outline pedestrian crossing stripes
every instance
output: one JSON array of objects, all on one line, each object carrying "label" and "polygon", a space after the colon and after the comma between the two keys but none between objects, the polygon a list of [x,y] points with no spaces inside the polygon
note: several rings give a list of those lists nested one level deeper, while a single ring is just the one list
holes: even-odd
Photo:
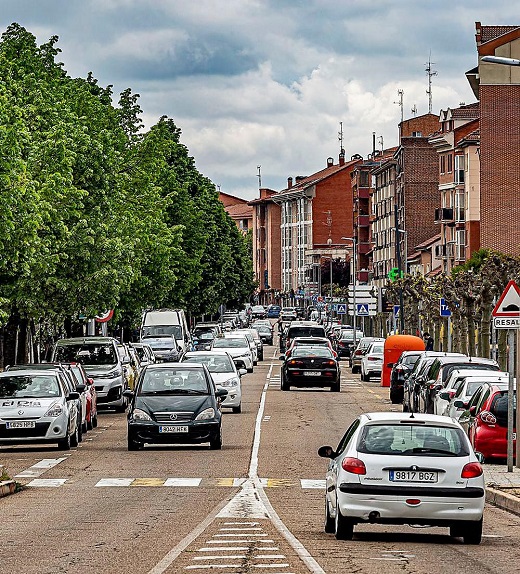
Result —
[{"label": "pedestrian crossing stripes", "polygon": [[[113,488],[142,487],[160,487],[195,488],[200,487],[204,488],[221,487],[240,487],[248,480],[244,478],[167,478],[143,477],[141,478],[101,478],[95,485],[95,487],[104,488],[115,487]],[[325,489],[325,480],[317,479],[293,479],[271,478],[259,478],[260,483],[263,488],[300,488],[305,490],[312,489]],[[35,479],[26,484],[27,487],[34,487],[38,488],[51,487],[58,487],[66,485],[68,479],[58,478],[52,479]]]}]

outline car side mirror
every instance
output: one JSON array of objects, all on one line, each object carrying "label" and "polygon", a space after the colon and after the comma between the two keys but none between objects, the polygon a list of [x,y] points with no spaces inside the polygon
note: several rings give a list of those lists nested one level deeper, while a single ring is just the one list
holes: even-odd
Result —
[{"label": "car side mirror", "polygon": [[88,380],[88,384],[90,385],[94,385],[94,379],[89,377],[87,380]]},{"label": "car side mirror", "polygon": [[441,400],[446,400],[446,401],[450,400],[450,396],[449,392],[443,392],[439,393],[439,398],[443,399]]},{"label": "car side mirror", "polygon": [[66,400],[69,401],[74,400],[78,400],[80,397],[80,393],[78,392],[70,392],[67,397]]},{"label": "car side mirror", "polygon": [[228,391],[225,389],[221,387],[218,387],[215,392],[215,396],[218,398],[223,398],[227,396],[228,395]]},{"label": "car side mirror", "polygon": [[238,370],[239,376],[245,376],[243,375],[247,374],[247,370],[242,368]]},{"label": "car side mirror", "polygon": [[318,449],[318,455],[323,458],[335,458],[336,454],[334,450],[331,446],[323,446]]},{"label": "car side mirror", "polygon": [[86,385],[84,384],[77,384],[76,387],[76,391],[81,394],[82,393],[85,391],[86,387]]},{"label": "car side mirror", "polygon": [[285,359],[285,355],[280,355],[279,358],[279,360],[284,361]]},{"label": "car side mirror", "polygon": [[394,367],[394,363],[388,363],[387,366],[387,368],[392,368]]},{"label": "car side mirror", "polygon": [[134,391],[130,390],[126,389],[128,390],[123,391],[123,396],[129,398],[129,399],[133,399],[135,394]]},{"label": "car side mirror", "polygon": [[485,460],[485,459],[484,455],[481,452],[475,451],[475,455],[477,459],[480,464],[484,464]]},{"label": "car side mirror", "polygon": [[453,406],[457,408],[464,408],[465,406],[464,402],[461,400],[456,400],[453,402]]}]

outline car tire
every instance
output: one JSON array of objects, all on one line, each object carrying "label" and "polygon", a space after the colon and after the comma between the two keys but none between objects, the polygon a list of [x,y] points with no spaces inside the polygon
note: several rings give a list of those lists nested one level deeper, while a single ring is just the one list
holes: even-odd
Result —
[{"label": "car tire", "polygon": [[[483,522],[482,518],[478,521],[468,521],[464,523],[463,528],[463,532],[462,537],[465,545],[476,545],[480,544],[482,537],[482,532]],[[450,531],[451,534],[451,528]]]},{"label": "car tire", "polygon": [[336,506],[335,529],[335,536],[337,540],[352,540],[354,531],[354,522],[347,518],[342,515],[339,509],[339,505]]},{"label": "car tire", "polygon": [[327,496],[325,499],[325,516],[324,529],[325,533],[332,534],[336,533],[335,532],[335,519],[330,516],[329,504],[328,503]]},{"label": "car tire", "polygon": [[258,361],[253,361],[253,366],[257,366],[258,365]]},{"label": "car tire", "polygon": [[283,372],[282,370],[281,377],[281,390],[284,391],[290,391],[290,386],[287,382],[283,374]]},{"label": "car tire", "polygon": [[221,450],[222,448],[222,429],[220,426],[219,429],[218,436],[210,441],[210,449],[213,450]]},{"label": "car tire", "polygon": [[80,424],[79,426],[76,422],[76,427],[74,432],[70,437],[70,443],[71,447],[77,447],[80,441]]},{"label": "car tire", "polygon": [[128,400],[125,398],[127,397],[123,397],[121,405],[115,407],[115,411],[119,413],[123,413],[126,412],[128,405]]},{"label": "car tire", "polygon": [[360,371],[359,367],[355,366],[353,366],[352,369],[352,374],[358,374]]},{"label": "car tire", "polygon": [[402,412],[409,412],[409,408],[408,405],[403,402],[402,408]]},{"label": "car tire", "polygon": [[97,412],[92,418],[92,427],[95,428],[98,426],[98,419]]},{"label": "car tire", "polygon": [[128,438],[128,451],[136,451],[141,449],[143,445],[143,444],[130,438]]},{"label": "car tire", "polygon": [[334,392],[340,392],[341,388],[339,379],[338,381],[331,385],[331,391]]},{"label": "car tire", "polygon": [[82,434],[86,434],[89,429],[88,421],[86,419],[85,422],[82,424],[81,429]]},{"label": "car tire", "polygon": [[241,408],[241,404],[235,407],[232,407],[232,412],[235,413],[241,413],[242,409]]},{"label": "car tire", "polygon": [[81,422],[78,422],[78,427],[77,431],[78,439],[78,443],[82,442],[83,440],[83,426]]},{"label": "car tire", "polygon": [[66,437],[58,441],[58,450],[70,450],[71,448],[71,437],[68,433],[68,430],[66,436]]},{"label": "car tire", "polygon": [[89,418],[86,423],[87,430],[92,430],[93,428],[93,416],[91,411]]}]

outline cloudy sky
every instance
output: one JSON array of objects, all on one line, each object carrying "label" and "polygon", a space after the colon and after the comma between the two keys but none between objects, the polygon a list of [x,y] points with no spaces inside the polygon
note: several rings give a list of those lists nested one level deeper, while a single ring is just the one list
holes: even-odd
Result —
[{"label": "cloudy sky", "polygon": [[386,148],[396,144],[400,113],[398,90],[403,90],[404,118],[411,117],[414,105],[418,115],[428,113],[428,80],[425,69],[431,53],[433,76],[433,112],[475,101],[464,72],[476,66],[475,21],[488,25],[520,25],[516,3],[507,0],[283,0],[0,0],[0,31],[16,21],[35,35],[40,44],[57,34],[62,52],[60,60],[71,77],[85,77],[90,70],[102,85],[113,84],[116,95],[128,87],[139,94],[145,125],[153,125],[163,114],[173,118],[200,171],[224,191],[250,200],[258,195],[258,165],[262,186],[278,190],[285,188],[288,176],[308,175],[323,168],[329,155],[337,159],[340,147],[338,135],[342,121],[346,156],[371,153],[373,131]]}]

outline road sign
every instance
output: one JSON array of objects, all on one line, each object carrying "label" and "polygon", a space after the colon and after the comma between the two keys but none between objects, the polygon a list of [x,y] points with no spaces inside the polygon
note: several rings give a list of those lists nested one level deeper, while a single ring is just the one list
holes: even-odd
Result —
[{"label": "road sign", "polygon": [[394,305],[393,308],[393,312],[394,318],[398,319],[400,316],[400,305]]},{"label": "road sign", "polygon": [[492,312],[493,317],[507,317],[520,318],[520,289],[514,280],[510,280],[500,297],[495,307]]},{"label": "road sign", "polygon": [[447,307],[446,302],[444,298],[440,298],[440,316],[443,317],[451,317],[451,312],[449,308]]},{"label": "road sign", "polygon": [[337,304],[336,307],[336,311],[338,315],[342,315],[346,314],[346,304]]},{"label": "road sign", "polygon": [[359,316],[369,316],[369,306],[366,304],[360,303],[356,303],[356,314]]}]

